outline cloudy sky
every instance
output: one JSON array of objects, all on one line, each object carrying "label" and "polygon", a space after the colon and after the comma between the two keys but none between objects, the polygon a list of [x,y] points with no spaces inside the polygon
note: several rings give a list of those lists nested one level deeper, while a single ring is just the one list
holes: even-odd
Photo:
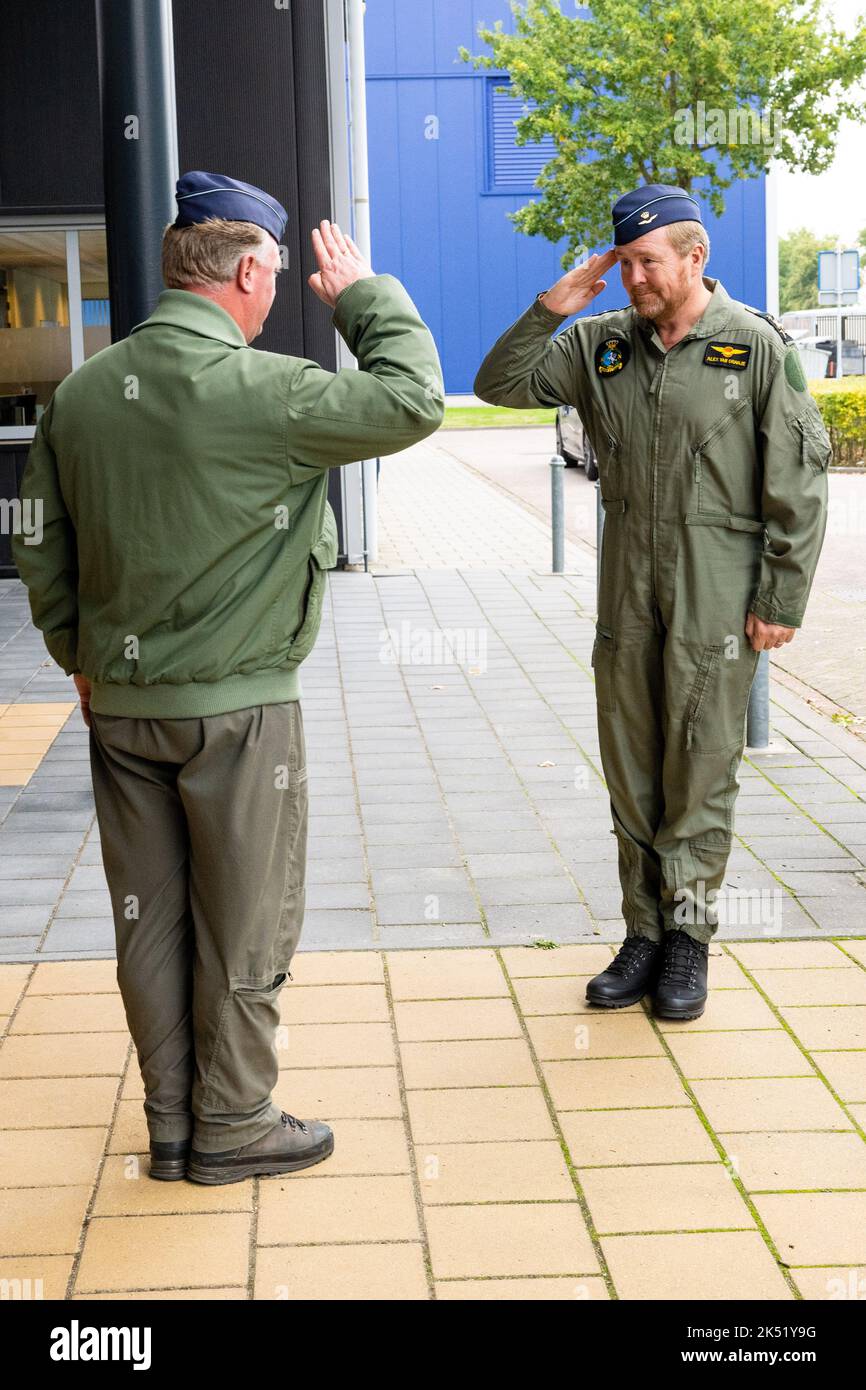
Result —
[{"label": "cloudy sky", "polygon": [[[841,236],[844,244],[852,246],[857,235],[866,225],[866,125],[847,121],[840,126],[836,157],[830,169],[819,177],[789,171],[783,166],[776,166],[778,234],[782,236],[803,225],[821,236]],[[824,11],[830,13],[837,28],[850,31],[856,17],[866,14],[866,0],[824,0]],[[866,92],[862,92],[863,108],[866,117]]]}]

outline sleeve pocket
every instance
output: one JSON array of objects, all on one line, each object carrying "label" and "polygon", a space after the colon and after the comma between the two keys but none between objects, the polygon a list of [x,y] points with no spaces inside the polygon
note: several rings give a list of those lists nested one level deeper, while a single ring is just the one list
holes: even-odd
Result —
[{"label": "sleeve pocket", "polygon": [[827,469],[832,453],[831,440],[818,411],[801,416],[789,421],[789,426],[799,443],[801,462],[809,465],[814,473],[819,474]]}]

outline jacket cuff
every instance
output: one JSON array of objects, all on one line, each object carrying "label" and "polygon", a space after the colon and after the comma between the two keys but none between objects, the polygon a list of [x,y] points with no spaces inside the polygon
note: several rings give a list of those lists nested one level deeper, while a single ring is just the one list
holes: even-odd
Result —
[{"label": "jacket cuff", "polygon": [[362,312],[371,287],[375,286],[377,290],[385,289],[390,293],[396,284],[405,294],[402,284],[392,275],[385,273],[377,275],[363,277],[343,289],[337,297],[332,315],[332,323],[347,342],[357,315]]},{"label": "jacket cuff", "polygon": [[771,596],[767,597],[756,593],[749,606],[749,610],[765,622],[796,628],[801,626],[803,618],[803,613],[799,611],[780,608],[776,600]]},{"label": "jacket cuff", "polygon": [[558,325],[565,321],[570,316],[567,314],[559,314],[549,309],[541,300],[540,295],[548,291],[542,291],[537,294],[533,303],[530,307],[535,316],[552,325]]}]

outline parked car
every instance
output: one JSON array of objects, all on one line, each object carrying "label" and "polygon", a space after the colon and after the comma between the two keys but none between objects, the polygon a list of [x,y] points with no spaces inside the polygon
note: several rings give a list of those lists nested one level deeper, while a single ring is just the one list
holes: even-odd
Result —
[{"label": "parked car", "polygon": [[577,411],[573,406],[563,405],[558,408],[556,422],[556,449],[568,466],[584,467],[588,480],[595,481],[598,477],[597,461],[591,444],[586,434]]},{"label": "parked car", "polygon": [[[807,360],[806,374],[813,377],[819,374],[817,364],[825,360],[826,368],[820,374],[830,378],[836,378],[837,342],[835,338],[820,338],[812,336],[798,338],[796,345]],[[845,339],[842,343],[843,376],[866,375],[866,349],[854,340]],[[816,357],[816,353],[822,356]]]}]

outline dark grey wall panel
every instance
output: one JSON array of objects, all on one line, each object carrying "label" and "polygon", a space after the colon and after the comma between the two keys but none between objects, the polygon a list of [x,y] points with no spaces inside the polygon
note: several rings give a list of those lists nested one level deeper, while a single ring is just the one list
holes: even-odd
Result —
[{"label": "dark grey wall panel", "polygon": [[0,213],[101,210],[103,195],[94,0],[3,0],[0,9]]},{"label": "dark grey wall panel", "polygon": [[[180,169],[198,168],[230,175],[260,186],[284,203],[289,215],[284,240],[289,252],[289,268],[279,279],[276,301],[256,347],[311,357],[332,368],[336,358],[329,313],[306,286],[306,276],[314,269],[309,243],[310,228],[330,212],[323,18],[322,0],[296,0],[289,9],[278,8],[269,0],[185,0],[173,0]],[[299,137],[305,146],[300,165],[297,152]]]}]

